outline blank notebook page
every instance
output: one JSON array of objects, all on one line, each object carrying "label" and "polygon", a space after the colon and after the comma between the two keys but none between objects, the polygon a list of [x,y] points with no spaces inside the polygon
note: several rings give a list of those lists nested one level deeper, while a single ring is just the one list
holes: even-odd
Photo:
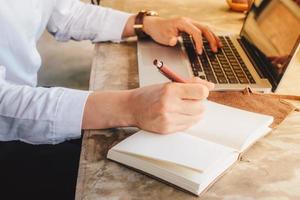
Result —
[{"label": "blank notebook page", "polygon": [[261,130],[263,126],[264,127],[268,127],[273,121],[273,117],[256,113],[250,112],[235,108],[219,104],[209,101],[205,101],[204,105],[206,109],[202,118],[198,123],[185,132],[189,134],[207,140],[233,148],[237,150],[241,149],[243,145],[252,134],[257,134],[257,130]]},{"label": "blank notebook page", "polygon": [[221,145],[215,144],[187,134],[183,133],[178,133],[166,135],[160,135],[143,131],[139,131],[139,132],[129,137],[113,147],[113,150],[133,154],[171,163],[189,168],[200,172],[204,171],[216,162],[225,157],[230,155],[234,150]]}]

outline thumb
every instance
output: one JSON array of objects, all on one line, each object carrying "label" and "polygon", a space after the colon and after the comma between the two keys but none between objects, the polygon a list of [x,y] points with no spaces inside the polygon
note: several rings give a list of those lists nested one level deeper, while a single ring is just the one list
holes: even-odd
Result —
[{"label": "thumb", "polygon": [[188,82],[202,84],[206,86],[209,90],[213,90],[215,86],[215,84],[211,82],[209,82],[198,77],[194,77],[190,79],[189,78]]},{"label": "thumb", "polygon": [[175,46],[177,43],[177,37],[172,36],[169,40],[169,46]]}]

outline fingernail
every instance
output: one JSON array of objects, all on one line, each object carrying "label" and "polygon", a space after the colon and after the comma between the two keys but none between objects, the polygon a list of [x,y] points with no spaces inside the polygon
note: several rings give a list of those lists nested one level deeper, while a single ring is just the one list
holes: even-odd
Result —
[{"label": "fingernail", "polygon": [[199,53],[197,54],[202,55],[203,51],[202,49],[197,52]]},{"label": "fingernail", "polygon": [[220,48],[224,47],[223,46],[222,42],[219,42],[219,43]]}]

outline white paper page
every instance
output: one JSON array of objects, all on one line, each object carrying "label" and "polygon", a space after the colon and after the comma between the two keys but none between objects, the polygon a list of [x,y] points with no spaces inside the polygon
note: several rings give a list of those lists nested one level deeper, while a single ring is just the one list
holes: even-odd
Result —
[{"label": "white paper page", "polygon": [[246,111],[208,101],[205,101],[204,104],[205,108],[205,112],[201,120],[195,125],[186,131],[188,134],[199,137],[205,140],[207,140],[233,148],[240,151],[242,146],[253,133],[260,134],[256,132],[263,127],[267,127],[273,122],[273,117]]},{"label": "white paper page", "polygon": [[212,165],[219,160],[231,154],[234,150],[221,145],[215,144],[187,134],[181,133],[177,133],[166,135],[160,135],[143,131],[139,131],[139,132],[129,137],[113,147],[113,150],[122,152],[129,153],[163,161],[173,163],[196,170],[200,172],[205,171],[208,167]]},{"label": "white paper page", "polygon": [[257,133],[251,134],[251,135],[246,141],[241,148],[240,152],[243,152],[245,150],[254,143],[254,142],[260,138],[261,138],[268,134],[272,129],[268,127],[263,127],[256,132]]}]

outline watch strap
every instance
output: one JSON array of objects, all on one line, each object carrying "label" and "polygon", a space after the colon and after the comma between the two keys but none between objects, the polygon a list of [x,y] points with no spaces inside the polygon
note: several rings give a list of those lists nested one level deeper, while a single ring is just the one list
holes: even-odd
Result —
[{"label": "watch strap", "polygon": [[134,29],[136,34],[139,39],[147,38],[151,37],[150,36],[146,34],[143,30],[144,24],[144,17],[147,16],[155,16],[159,15],[154,11],[151,11],[143,10],[141,11],[140,11],[137,15],[135,19]]}]

